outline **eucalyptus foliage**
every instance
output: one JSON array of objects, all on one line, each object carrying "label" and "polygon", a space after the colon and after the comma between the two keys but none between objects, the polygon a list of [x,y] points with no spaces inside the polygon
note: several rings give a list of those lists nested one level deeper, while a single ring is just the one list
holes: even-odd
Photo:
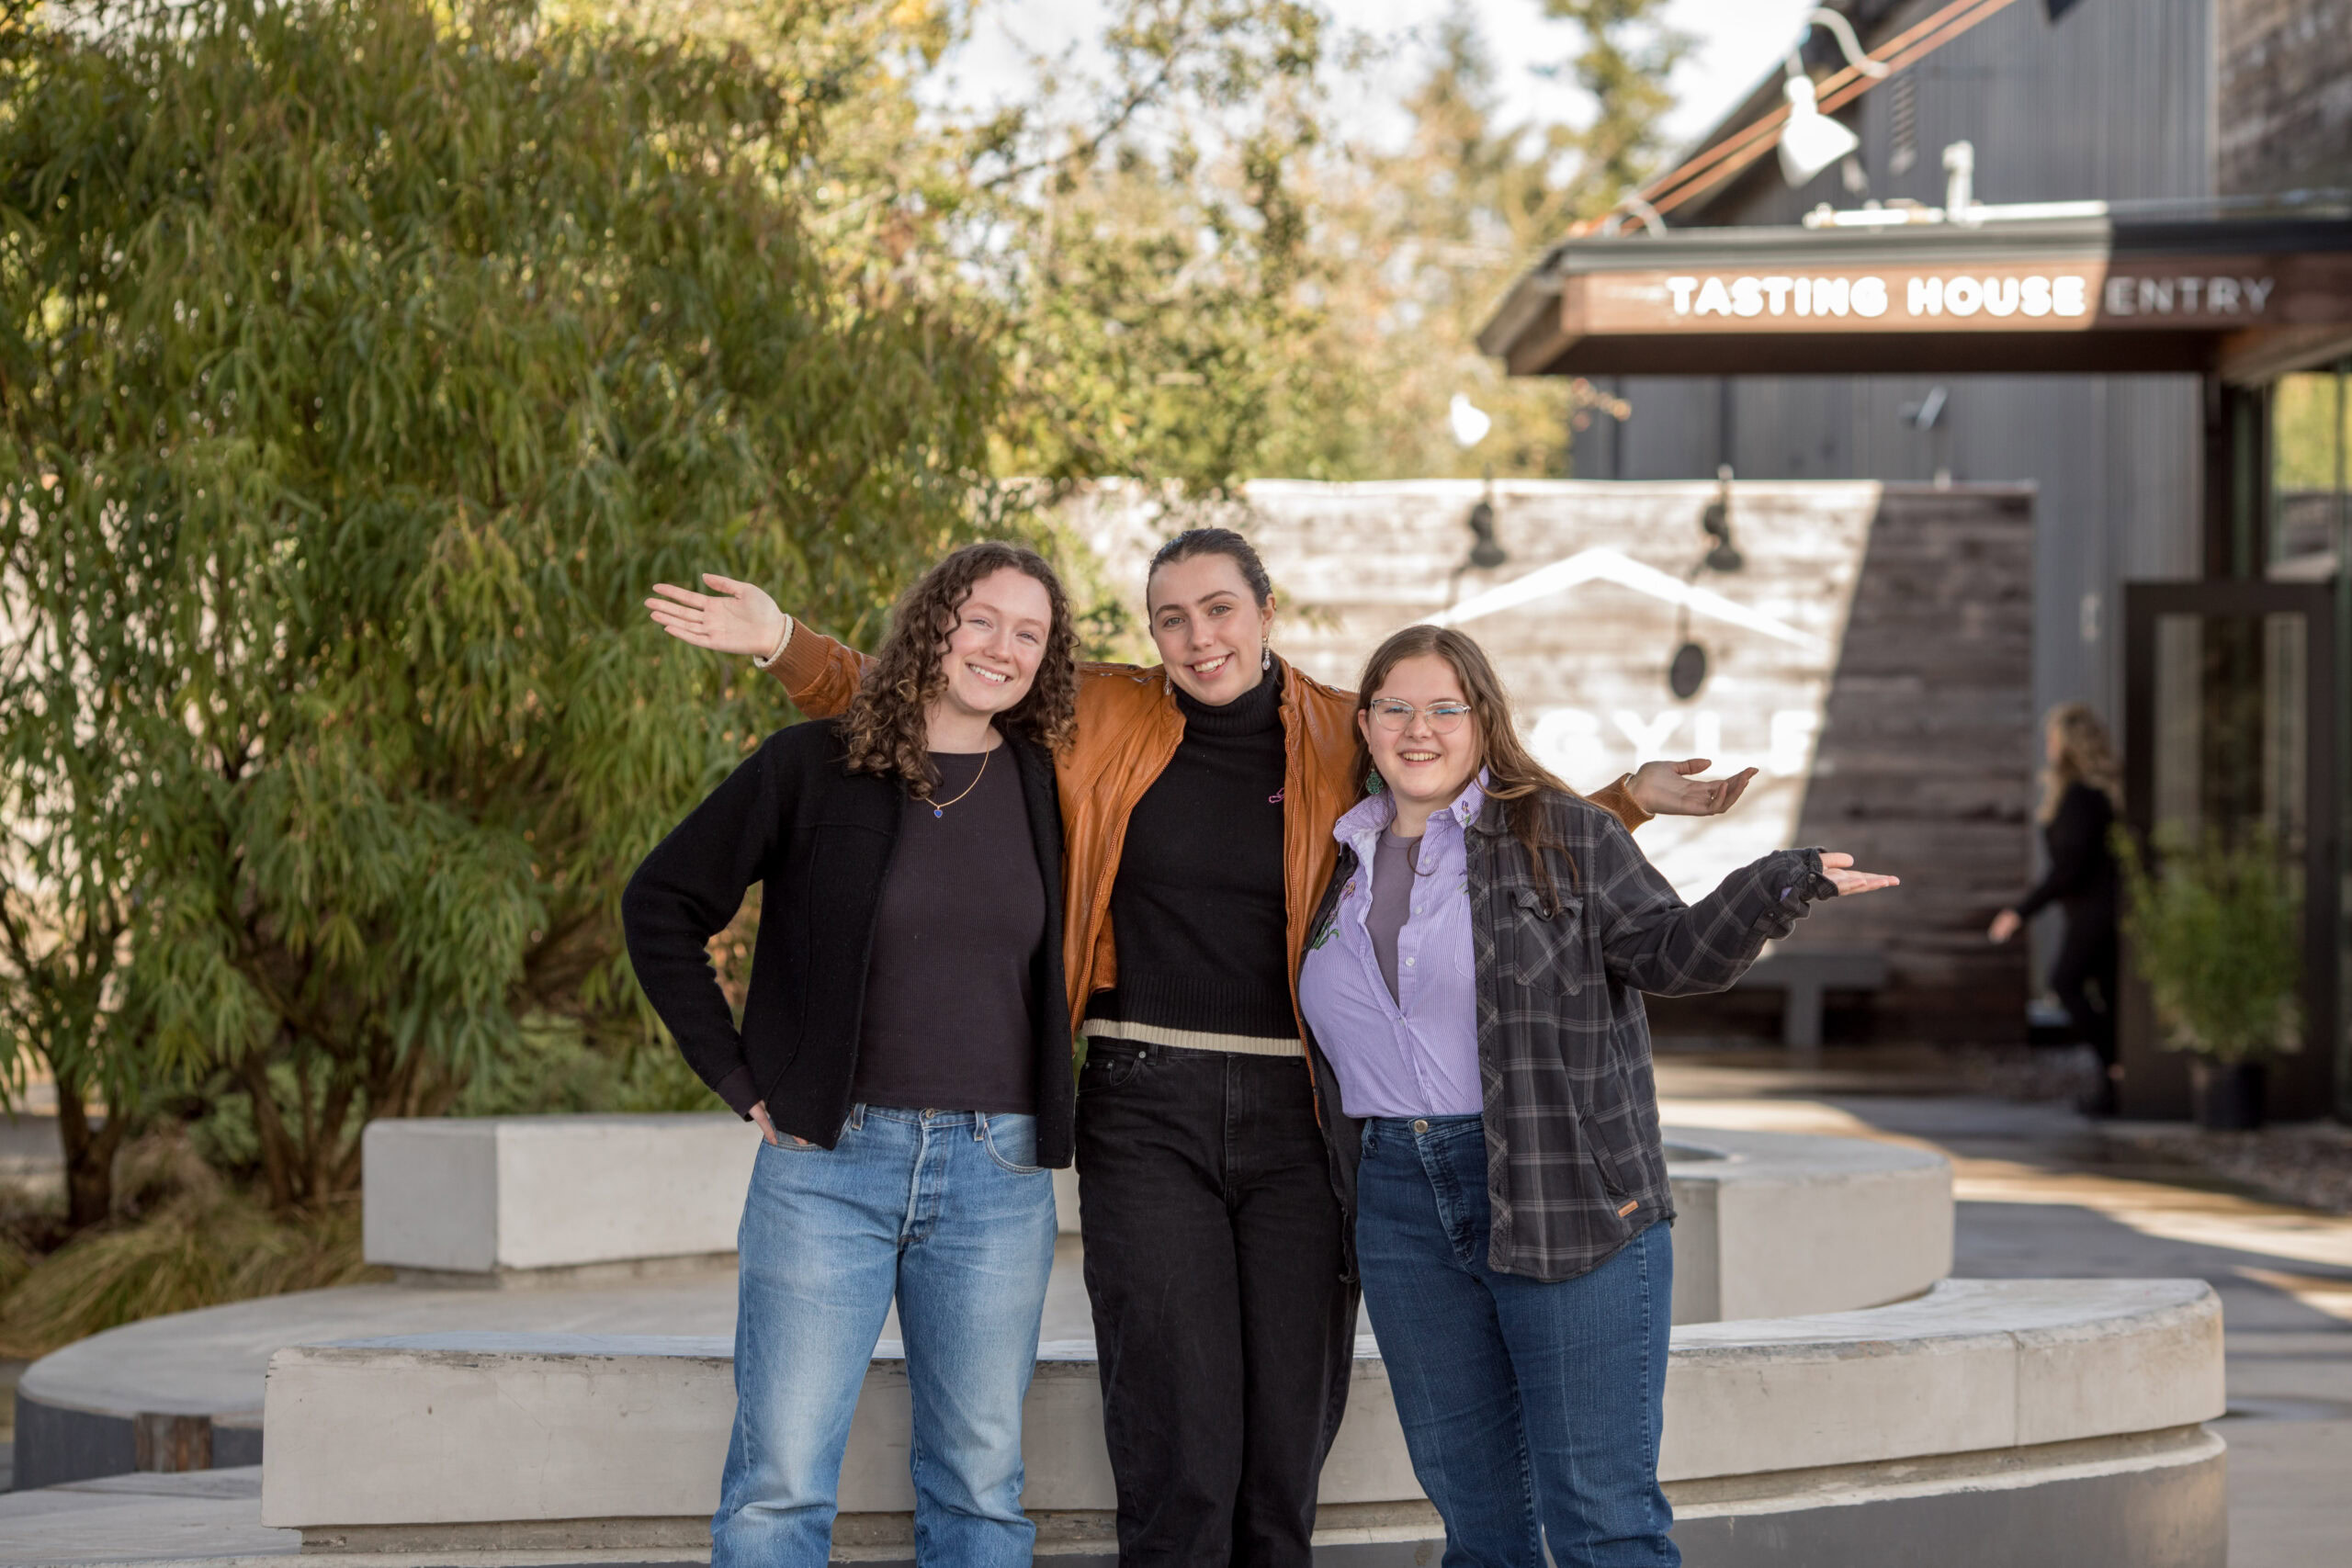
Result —
[{"label": "eucalyptus foliage", "polygon": [[2119,828],[2113,834],[2127,900],[2121,926],[2131,941],[2134,968],[2146,979],[2167,1046],[2229,1064],[2301,1048],[2301,902],[2290,867],[2272,834],[2258,829],[2234,840],[2210,829],[2196,837],[2174,829],[2158,829],[2156,864],[2151,868],[2130,832]]},{"label": "eucalyptus foliage", "polygon": [[529,6],[412,0],[181,0],[62,16],[51,6],[0,41],[0,814],[8,862],[0,969],[8,1041],[54,1067],[62,1100],[107,1100],[115,1130],[171,1096],[225,1087],[249,1102],[259,1168],[281,1207],[355,1186],[363,1120],[449,1106],[470,1077],[552,1017],[599,1041],[641,1038],[647,1023],[621,957],[615,903],[628,865],[780,715],[767,681],[666,643],[639,607],[649,584],[724,562],[849,630],[865,629],[909,570],[970,533],[994,528],[983,473],[1002,387],[981,303],[839,265],[808,236],[794,182],[817,157],[835,86],[729,46],[549,20]]}]

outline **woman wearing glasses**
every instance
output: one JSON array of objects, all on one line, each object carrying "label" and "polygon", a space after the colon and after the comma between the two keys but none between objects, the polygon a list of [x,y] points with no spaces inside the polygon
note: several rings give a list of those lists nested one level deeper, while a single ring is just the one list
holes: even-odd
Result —
[{"label": "woman wearing glasses", "polygon": [[[1077,1132],[1087,1282],[1093,1309],[1123,1564],[1309,1564],[1317,1475],[1344,1406],[1357,1313],[1341,1213],[1302,1042],[1294,983],[1311,911],[1339,854],[1331,826],[1360,793],[1354,697],[1309,680],[1270,650],[1275,600],[1265,567],[1241,535],[1213,527],[1179,534],[1156,553],[1147,578],[1148,618],[1161,666],[1082,665],[1075,741],[1057,757],[1065,839],[1065,961],[1070,1008],[1087,1040]],[[663,586],[648,606],[672,634],[698,646],[760,656],[806,713],[835,712],[857,684],[861,655],[792,621],[751,585],[707,577],[710,595]],[[1653,763],[1592,797],[1634,825],[1655,813],[1708,814],[1727,808],[1747,779],[1697,782],[1703,762]]]},{"label": "woman wearing glasses", "polygon": [[1356,719],[1374,792],[1335,825],[1340,861],[1316,918],[1298,987],[1326,1127],[1335,1134],[1364,1294],[1417,1475],[1447,1525],[1446,1564],[1544,1568],[1545,1541],[1560,1568],[1679,1563],[1657,1474],[1671,1299],[1670,1196],[1658,1126],[1642,993],[1690,994],[1726,987],[1815,899],[1894,886],[1895,879],[1851,872],[1849,857],[1803,849],[1766,855],[1688,908],[1642,856],[1617,817],[1576,795],[1533,761],[1517,738],[1502,687],[1476,643],[1457,631],[1416,626],[1384,642],[1365,668]]}]

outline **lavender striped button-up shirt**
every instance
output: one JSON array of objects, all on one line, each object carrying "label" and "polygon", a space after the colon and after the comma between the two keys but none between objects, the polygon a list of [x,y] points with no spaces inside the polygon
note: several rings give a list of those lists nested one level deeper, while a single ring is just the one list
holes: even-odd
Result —
[{"label": "lavender striped button-up shirt", "polygon": [[1392,999],[1375,955],[1367,923],[1379,837],[1395,819],[1394,799],[1385,793],[1369,797],[1340,818],[1333,834],[1357,861],[1328,929],[1318,935],[1301,967],[1299,1004],[1339,1081],[1343,1112],[1355,1118],[1465,1115],[1483,1111],[1483,1094],[1476,1038],[1476,990],[1464,834],[1484,806],[1480,783],[1472,782],[1451,806],[1430,816],[1419,852],[1415,890],[1397,940],[1397,993]]}]

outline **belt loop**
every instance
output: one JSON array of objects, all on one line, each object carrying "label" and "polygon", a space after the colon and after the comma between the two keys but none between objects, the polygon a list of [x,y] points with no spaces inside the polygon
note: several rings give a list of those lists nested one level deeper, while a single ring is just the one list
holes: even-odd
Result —
[{"label": "belt loop", "polygon": [[989,1113],[975,1111],[973,1115],[973,1141],[978,1142],[986,1142],[989,1131]]},{"label": "belt loop", "polygon": [[854,1102],[850,1111],[849,1126],[854,1130],[862,1130],[866,1108],[864,1102]]}]

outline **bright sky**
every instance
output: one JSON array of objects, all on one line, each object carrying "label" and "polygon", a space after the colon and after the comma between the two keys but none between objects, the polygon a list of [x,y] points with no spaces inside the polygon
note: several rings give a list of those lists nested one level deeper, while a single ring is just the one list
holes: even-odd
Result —
[{"label": "bright sky", "polygon": [[[1701,40],[1673,77],[1679,106],[1668,121],[1670,141],[1679,144],[1696,137],[1771,71],[1796,38],[1812,0],[1668,0],[1669,23]],[[982,7],[978,35],[956,67],[959,100],[977,106],[1007,96],[1019,84],[1023,55],[1013,38],[1035,51],[1057,51],[1095,33],[1103,12],[1101,0],[1000,0]],[[1543,20],[1539,0],[1468,0],[1496,60],[1510,118],[1578,118],[1574,88],[1541,75],[1535,67],[1567,57],[1575,44],[1574,28]],[[1382,57],[1396,63],[1396,80],[1371,83],[1358,100],[1373,114],[1402,95],[1422,53],[1413,43],[1430,37],[1454,0],[1327,0],[1327,7],[1351,26],[1383,40]]]}]

